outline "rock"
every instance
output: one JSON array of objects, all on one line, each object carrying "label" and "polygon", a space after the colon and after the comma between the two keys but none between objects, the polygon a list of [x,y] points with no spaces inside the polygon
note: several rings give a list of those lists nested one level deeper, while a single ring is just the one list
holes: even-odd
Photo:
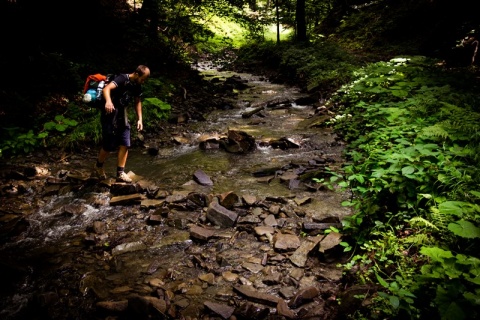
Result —
[{"label": "rock", "polygon": [[251,286],[243,285],[241,286],[236,286],[235,285],[234,290],[243,295],[247,297],[246,298],[256,302],[273,306],[276,306],[281,298],[266,293],[260,292],[256,290]]},{"label": "rock", "polygon": [[273,234],[275,231],[275,229],[273,227],[269,226],[259,226],[254,228],[255,232],[258,236],[260,236],[268,234],[273,235]]},{"label": "rock", "polygon": [[308,255],[313,249],[320,241],[323,237],[324,236],[318,236],[316,237],[310,237],[305,239],[301,244],[289,258],[291,262],[295,265],[299,267],[304,267],[308,257]]},{"label": "rock", "polygon": [[296,293],[294,297],[289,301],[288,306],[291,308],[295,309],[304,304],[311,301],[316,297],[319,295],[319,290],[315,287],[312,286],[301,290]]},{"label": "rock", "polygon": [[112,249],[112,255],[114,256],[122,254],[129,252],[132,252],[141,250],[145,250],[147,247],[144,243],[140,241],[136,241],[136,242],[125,243],[117,245],[116,247]]},{"label": "rock", "polygon": [[278,226],[278,223],[273,214],[269,214],[264,220],[263,223],[267,226],[271,227],[275,227]]},{"label": "rock", "polygon": [[106,228],[106,223],[102,221],[94,221],[93,225],[93,229],[96,234],[104,234],[102,233],[106,232],[107,226]]},{"label": "rock", "polygon": [[245,262],[243,264],[242,262],[242,267],[251,272],[254,274],[259,273],[264,267],[260,264]]},{"label": "rock", "polygon": [[165,202],[164,200],[152,199],[142,199],[140,203],[140,207],[143,209],[153,209],[161,207]]},{"label": "rock", "polygon": [[299,239],[298,236],[290,234],[285,234],[279,233],[274,236],[274,247],[276,250],[285,251],[291,251],[297,249],[300,245],[301,244]]},{"label": "rock", "polygon": [[221,205],[228,209],[232,209],[234,206],[239,200],[239,199],[238,195],[231,191],[224,193],[219,196],[219,201],[220,205]]},{"label": "rock", "polygon": [[283,300],[279,300],[278,304],[277,305],[277,314],[280,316],[287,317],[285,318],[292,319],[296,319],[296,315],[293,311],[289,309],[287,303]]},{"label": "rock", "polygon": [[327,250],[332,248],[335,247],[340,244],[342,237],[343,236],[339,233],[335,232],[330,232],[320,243],[319,251],[323,253]]},{"label": "rock", "polygon": [[63,209],[64,213],[71,215],[79,215],[86,211],[86,206],[82,204],[73,203],[66,205]]},{"label": "rock", "polygon": [[253,195],[245,194],[241,196],[244,204],[248,206],[253,206],[256,202],[257,200],[255,196]]},{"label": "rock", "polygon": [[126,310],[128,306],[128,300],[122,300],[118,301],[100,301],[96,303],[97,307],[108,311],[115,312],[122,312]]},{"label": "rock", "polygon": [[126,205],[139,202],[144,198],[143,195],[139,194],[133,194],[129,195],[117,196],[111,198],[110,201],[110,205]]},{"label": "rock", "polygon": [[215,282],[215,275],[212,273],[208,273],[206,274],[202,274],[198,276],[199,279],[211,285],[213,285]]},{"label": "rock", "polygon": [[233,227],[239,215],[235,212],[227,209],[216,202],[212,202],[208,208],[207,213],[207,219],[216,225],[224,228]]},{"label": "rock", "polygon": [[205,241],[208,240],[215,235],[215,231],[198,226],[194,225],[193,224],[190,228],[190,236],[193,238]]},{"label": "rock", "polygon": [[199,169],[200,170],[195,171],[193,177],[194,181],[195,181],[201,185],[206,186],[212,186],[213,184],[212,180],[210,178],[203,170]]},{"label": "rock", "polygon": [[222,273],[222,275],[223,279],[228,282],[236,282],[238,280],[239,276],[239,275],[230,271],[226,271]]},{"label": "rock", "polygon": [[205,301],[203,305],[213,312],[220,316],[224,319],[229,319],[232,315],[235,309],[236,308],[227,305],[213,302],[209,301]]}]

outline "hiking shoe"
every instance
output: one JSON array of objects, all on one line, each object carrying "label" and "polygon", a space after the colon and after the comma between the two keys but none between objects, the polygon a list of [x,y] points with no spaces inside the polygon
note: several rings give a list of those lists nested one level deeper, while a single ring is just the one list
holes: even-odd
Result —
[{"label": "hiking shoe", "polygon": [[118,182],[122,182],[131,183],[132,181],[132,180],[126,173],[122,171],[122,172],[117,175],[116,181]]},{"label": "hiking shoe", "polygon": [[98,167],[95,165],[94,164],[94,169],[92,175],[92,176],[96,177],[101,180],[105,180],[107,177],[107,176],[103,167]]}]

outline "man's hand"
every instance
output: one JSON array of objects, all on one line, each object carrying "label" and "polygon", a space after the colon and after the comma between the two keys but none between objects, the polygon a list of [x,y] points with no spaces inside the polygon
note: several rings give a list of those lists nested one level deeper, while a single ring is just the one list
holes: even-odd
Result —
[{"label": "man's hand", "polygon": [[106,103],[105,106],[105,110],[107,114],[112,112],[116,109],[115,108],[113,104],[114,103]]},{"label": "man's hand", "polygon": [[141,120],[138,120],[137,123],[137,129],[138,131],[142,131],[143,129],[143,124]]}]

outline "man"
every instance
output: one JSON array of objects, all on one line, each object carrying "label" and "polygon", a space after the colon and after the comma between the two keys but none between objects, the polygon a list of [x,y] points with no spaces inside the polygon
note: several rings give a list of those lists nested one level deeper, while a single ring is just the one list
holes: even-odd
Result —
[{"label": "man", "polygon": [[148,67],[144,65],[139,65],[133,73],[127,74],[119,74],[109,83],[103,88],[103,97],[105,101],[105,105],[101,109],[102,140],[102,147],[98,155],[96,163],[94,167],[94,173],[98,178],[102,180],[106,179],[106,174],[103,166],[110,152],[115,152],[118,148],[117,171],[116,180],[119,182],[125,182],[129,183],[133,181],[125,172],[125,167],[128,155],[128,149],[130,146],[130,126],[127,115],[127,107],[133,98],[137,120],[136,127],[138,131],[143,130],[142,107],[141,99],[142,91],[142,84],[147,80],[150,75],[150,71]]}]

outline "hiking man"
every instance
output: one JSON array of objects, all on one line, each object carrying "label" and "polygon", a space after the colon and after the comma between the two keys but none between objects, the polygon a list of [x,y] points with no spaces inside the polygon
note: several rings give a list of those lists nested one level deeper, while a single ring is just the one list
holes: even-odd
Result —
[{"label": "hiking man", "polygon": [[117,173],[116,178],[117,182],[132,182],[132,180],[125,172],[125,167],[128,155],[128,149],[131,145],[130,140],[130,125],[128,121],[127,110],[128,104],[133,100],[137,118],[136,127],[138,131],[143,130],[142,107],[141,99],[142,91],[142,84],[147,80],[150,75],[150,71],[148,67],[144,65],[139,65],[133,73],[116,75],[114,79],[105,86],[102,93],[105,104],[101,109],[102,140],[102,148],[100,149],[94,169],[93,175],[102,180],[106,179],[106,174],[103,166],[110,152],[118,151],[117,166]]}]

